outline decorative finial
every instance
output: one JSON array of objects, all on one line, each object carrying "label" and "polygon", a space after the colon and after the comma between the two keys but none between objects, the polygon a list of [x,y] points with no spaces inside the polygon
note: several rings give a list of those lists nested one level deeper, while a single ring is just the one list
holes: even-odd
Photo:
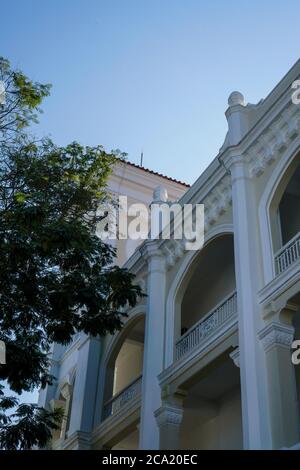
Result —
[{"label": "decorative finial", "polygon": [[243,94],[237,91],[233,91],[230,95],[228,99],[228,104],[231,108],[231,106],[240,105],[245,106],[245,100]]}]

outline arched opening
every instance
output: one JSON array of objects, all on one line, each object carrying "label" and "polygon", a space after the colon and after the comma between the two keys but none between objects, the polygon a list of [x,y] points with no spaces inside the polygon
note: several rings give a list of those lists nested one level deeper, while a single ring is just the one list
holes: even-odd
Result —
[{"label": "arched opening", "polygon": [[296,169],[289,182],[280,201],[279,208],[280,225],[281,231],[282,245],[286,244],[300,232],[300,163]]},{"label": "arched opening", "polygon": [[298,260],[300,259],[300,153],[298,153],[289,166],[282,178],[275,192],[270,208],[270,217],[272,240],[275,265],[275,271],[276,275],[280,274],[287,269]]},{"label": "arched opening", "polygon": [[176,359],[180,359],[184,355],[200,344],[206,337],[210,335],[231,317],[236,314],[236,288],[234,258],[234,247],[233,236],[230,234],[225,234],[214,239],[204,247],[192,263],[179,289],[176,300],[176,314],[175,312],[177,326],[175,329],[176,355]]},{"label": "arched opening", "polygon": [[71,384],[66,382],[59,390],[58,399],[51,401],[51,405],[52,409],[61,409],[63,414],[61,422],[59,428],[53,432],[52,439],[52,447],[55,448],[60,445],[61,441],[65,440],[68,436],[68,434],[70,423],[72,404],[74,384],[75,382],[75,375]]},{"label": "arched opening", "polygon": [[116,347],[107,364],[104,396],[103,419],[115,414],[122,408],[130,402],[140,397],[143,366],[144,343],[145,325],[145,321],[144,316],[138,319],[128,328],[121,335],[120,340]]}]

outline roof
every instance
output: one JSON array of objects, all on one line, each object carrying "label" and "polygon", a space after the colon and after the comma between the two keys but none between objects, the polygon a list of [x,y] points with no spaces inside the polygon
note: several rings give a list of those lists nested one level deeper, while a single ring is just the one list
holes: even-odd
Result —
[{"label": "roof", "polygon": [[176,179],[162,174],[153,170],[147,168],[143,166],[139,165],[135,163],[130,162],[126,160],[120,160],[120,162],[121,162],[132,167],[142,170],[146,172],[163,178],[173,182],[179,184],[188,188],[192,186],[189,184]]}]

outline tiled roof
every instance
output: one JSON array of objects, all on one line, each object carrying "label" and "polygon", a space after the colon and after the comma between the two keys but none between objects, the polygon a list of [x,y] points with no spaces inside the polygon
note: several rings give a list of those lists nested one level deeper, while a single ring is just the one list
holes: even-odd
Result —
[{"label": "tiled roof", "polygon": [[180,181],[176,179],[162,174],[153,170],[146,168],[143,166],[124,160],[125,161],[122,160],[120,161],[128,165],[142,170],[151,174],[156,175],[160,177],[164,178],[168,180],[186,187],[189,188],[191,185],[184,182]]}]

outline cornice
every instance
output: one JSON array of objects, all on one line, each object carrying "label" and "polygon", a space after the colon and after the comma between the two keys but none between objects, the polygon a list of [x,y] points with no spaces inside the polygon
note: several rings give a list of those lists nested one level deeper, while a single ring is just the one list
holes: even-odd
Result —
[{"label": "cornice", "polygon": [[66,440],[63,444],[63,449],[67,450],[71,450],[75,446],[81,450],[88,449],[90,448],[91,442],[91,433],[87,432],[80,431],[76,431],[69,437]]},{"label": "cornice", "polygon": [[264,317],[271,315],[279,310],[285,306],[282,303],[281,298],[292,288],[300,282],[300,278],[299,263],[295,263],[295,264],[291,266],[285,271],[278,276],[273,279],[265,286],[259,291],[258,295],[258,299],[260,303],[264,309]]},{"label": "cornice", "polygon": [[227,147],[220,156],[219,158],[224,164],[226,168],[230,169],[232,165],[242,163],[249,167],[249,177],[258,177],[262,175],[268,167],[274,163],[293,140],[299,135],[300,129],[300,106],[292,103],[291,97],[291,93],[288,89],[285,95],[280,97],[279,101],[273,104],[273,108],[268,110],[236,146]]}]

